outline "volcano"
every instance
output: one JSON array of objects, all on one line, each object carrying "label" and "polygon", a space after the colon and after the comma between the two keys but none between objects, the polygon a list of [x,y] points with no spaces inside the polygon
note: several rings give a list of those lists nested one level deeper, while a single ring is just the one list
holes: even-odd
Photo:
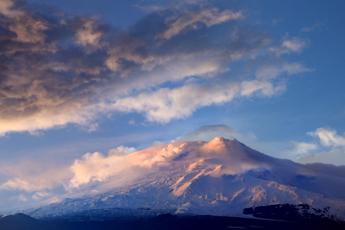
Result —
[{"label": "volcano", "polygon": [[127,167],[119,166],[115,171],[112,164],[106,171],[111,170],[115,173],[110,174],[103,180],[95,181],[92,194],[85,193],[77,197],[67,198],[61,202],[52,204],[25,212],[33,217],[40,218],[75,215],[79,213],[93,213],[93,215],[155,215],[164,213],[175,214],[230,216],[241,216],[244,208],[280,204],[307,204],[313,207],[320,208],[330,207],[330,212],[342,218],[345,216],[345,185],[345,168],[320,164],[301,164],[288,160],[275,158],[264,154],[252,149],[235,139],[229,140],[222,137],[216,137],[209,141],[177,141],[169,144],[150,147],[124,156]]}]

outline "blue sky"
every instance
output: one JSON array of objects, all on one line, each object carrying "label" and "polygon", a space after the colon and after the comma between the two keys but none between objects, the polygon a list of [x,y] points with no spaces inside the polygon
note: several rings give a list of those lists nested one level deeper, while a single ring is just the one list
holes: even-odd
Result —
[{"label": "blue sky", "polygon": [[[303,162],[319,162],[345,165],[345,77],[345,32],[343,28],[345,3],[340,0],[330,2],[322,1],[276,1],[272,0],[224,1],[166,1],[52,0],[46,1],[32,0],[21,2],[6,0],[0,7],[1,20],[0,35],[4,57],[4,70],[0,77],[6,79],[1,84],[0,154],[1,160],[0,181],[0,198],[11,195],[15,199],[22,195],[23,201],[28,200],[27,196],[36,192],[28,184],[37,179],[37,171],[66,168],[85,153],[98,151],[104,153],[118,146],[128,146],[138,149],[158,143],[190,137],[192,132],[204,132],[201,136],[207,138],[218,133],[230,137],[236,138],[254,148],[271,155]],[[22,27],[18,26],[24,20],[28,21]]]}]

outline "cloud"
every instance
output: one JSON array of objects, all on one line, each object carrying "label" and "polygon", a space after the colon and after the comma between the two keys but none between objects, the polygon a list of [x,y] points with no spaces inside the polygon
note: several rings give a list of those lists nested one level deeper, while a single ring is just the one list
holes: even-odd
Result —
[{"label": "cloud", "polygon": [[[34,163],[30,162],[23,162],[16,170],[16,166],[7,166],[12,169],[2,170],[2,172],[9,178],[2,183],[0,183],[0,190],[6,190],[21,191],[29,193],[41,192],[45,193],[49,191],[53,190],[57,187],[62,187],[67,189],[70,184],[70,179],[74,185],[74,181],[79,181],[82,185],[82,181],[87,181],[88,183],[92,181],[96,178],[95,180],[102,180],[99,178],[107,178],[106,175],[114,174],[115,169],[118,162],[120,166],[127,167],[126,163],[121,159],[125,159],[127,155],[135,151],[134,147],[119,146],[109,150],[107,155],[105,156],[98,152],[84,154],[80,159],[76,159],[73,163],[66,162],[61,165],[51,165],[48,167],[41,166],[42,162],[38,162]],[[87,179],[87,175],[96,175]],[[116,166],[113,170],[108,166]],[[119,161],[115,161],[115,159],[119,159]],[[34,166],[37,170],[33,169]]]},{"label": "cloud", "polygon": [[[173,119],[186,117],[192,114],[198,107],[205,106],[217,103],[223,103],[234,98],[239,88],[235,86],[229,86],[228,88],[216,87],[211,88],[204,86],[192,84],[173,89],[163,88],[156,91],[142,93],[138,95],[117,100],[112,106],[115,110],[126,112],[135,112],[144,113],[148,120],[164,123],[171,121]],[[213,93],[215,94],[211,97],[209,95]]]},{"label": "cloud", "polygon": [[335,149],[321,150],[317,152],[306,155],[305,156],[300,158],[299,161],[302,163],[318,163],[334,165],[339,167],[340,166],[345,166],[345,162],[344,155],[345,149],[336,148]]},{"label": "cloud", "polygon": [[[0,195],[2,199],[2,203],[0,206],[1,210],[13,211],[17,210],[21,210],[48,204],[53,203],[62,199],[66,193],[62,192],[64,191],[62,184],[66,181],[61,180],[62,178],[54,177],[58,174],[52,175],[49,171],[51,182],[45,181],[44,176],[39,176],[27,175],[23,177],[13,177],[4,182],[0,186]],[[63,167],[59,170],[65,170]]]},{"label": "cloud", "polygon": [[[129,161],[127,155],[137,150],[132,147],[120,146],[108,150],[108,154],[97,153],[99,152],[85,154],[81,157],[75,158],[71,161],[64,162],[59,164],[55,161],[53,162],[31,161],[23,161],[17,162],[12,165],[3,163],[1,164],[0,179],[0,197],[4,198],[10,195],[14,197],[10,208],[16,208],[18,209],[47,204],[61,200],[66,197],[70,197],[76,195],[79,191],[79,187],[84,186],[91,185],[95,182],[105,180],[122,172],[120,168],[124,170],[124,174],[113,183],[121,184],[124,180],[124,183],[131,181],[131,176],[138,175],[139,171],[135,168],[130,168],[126,161],[134,163],[134,161]],[[21,203],[18,199],[19,195],[27,197],[25,204]],[[142,164],[143,160],[138,160],[136,164]],[[2,210],[7,207],[0,205]],[[89,190],[84,191],[89,193]]]},{"label": "cloud", "polygon": [[4,0],[0,2],[0,13],[6,16],[11,17],[15,17],[19,16],[22,12],[19,10],[13,9],[14,5],[14,2],[11,0]]},{"label": "cloud", "polygon": [[174,119],[181,119],[189,116],[200,107],[223,104],[230,102],[237,97],[250,97],[255,95],[259,95],[269,97],[282,91],[285,87],[284,85],[272,83],[273,82],[262,80],[247,80],[249,81],[235,82],[225,82],[221,85],[212,83],[206,84],[191,83],[175,88],[161,88],[157,90],[145,92],[133,96],[121,98],[111,105],[111,108],[117,111],[128,112],[133,112],[144,113],[148,120],[161,123],[167,123]]},{"label": "cloud", "polygon": [[65,166],[60,166],[62,167],[57,167],[53,169],[44,169],[40,172],[44,171],[44,175],[33,173],[27,172],[25,176],[23,173],[22,175],[16,175],[16,173],[10,174],[8,175],[10,178],[2,183],[0,185],[0,190],[11,190],[29,192],[29,193],[34,192],[45,192],[53,189],[58,186],[63,187],[66,179],[70,177],[70,173]]},{"label": "cloud", "polygon": [[328,128],[319,128],[309,134],[311,135],[318,138],[321,144],[328,147],[345,147],[345,134],[343,135],[339,135],[335,130]]},{"label": "cloud", "polygon": [[293,149],[291,151],[296,157],[300,158],[308,154],[309,154],[314,151],[319,149],[319,146],[317,144],[305,142],[292,142],[293,145]]},{"label": "cloud", "polygon": [[32,15],[28,12],[23,10],[16,7],[16,2],[12,0],[5,0],[0,3],[0,13],[9,19],[5,28],[9,31],[13,32],[16,36],[12,37],[12,39],[19,42],[28,43],[40,43],[44,42],[45,36],[44,32],[48,29],[47,22],[42,18],[37,18]]},{"label": "cloud", "polygon": [[45,159],[38,160],[38,162],[36,158],[34,161],[30,160],[17,160],[13,162],[7,162],[3,161],[1,164],[0,177],[1,175],[0,186],[0,194],[7,191],[10,191],[14,193],[20,193],[24,192],[31,196],[36,192],[48,192],[54,195],[56,189],[60,190],[64,188],[66,180],[71,177],[71,173],[68,166],[64,163],[62,164],[55,161],[54,162],[50,162]]},{"label": "cloud", "polygon": [[3,189],[11,189],[27,191],[35,191],[39,188],[25,180],[19,178],[15,178],[10,180],[9,180],[2,184],[1,187]]},{"label": "cloud", "polygon": [[281,47],[286,50],[287,53],[289,51],[294,52],[300,52],[305,46],[305,42],[302,40],[295,38],[291,39],[288,39],[283,41]]},{"label": "cloud", "polygon": [[232,128],[227,125],[223,124],[216,124],[214,125],[208,125],[202,126],[199,128],[187,134],[180,138],[181,140],[192,141],[208,141],[214,138],[219,136],[223,137],[227,139],[237,139],[246,143],[247,143],[256,139],[255,135],[248,133],[241,133]]},{"label": "cloud", "polygon": [[[38,130],[42,130],[50,128],[55,127],[63,126],[69,123],[73,123],[82,124],[87,126],[91,119],[94,112],[90,110],[78,102],[72,103],[64,106],[50,108],[47,104],[36,113],[26,114],[19,117],[9,117],[9,115],[4,117],[0,118],[0,135],[9,132],[21,132],[26,131],[33,132]],[[24,109],[31,109],[29,108],[15,108],[13,112],[17,110],[24,113]],[[76,111],[76,108],[82,108],[80,111]],[[72,107],[74,103],[75,107]],[[46,103],[50,103],[49,101]]]},{"label": "cloud", "polygon": [[97,23],[93,20],[85,20],[81,26],[81,28],[76,31],[76,41],[82,45],[87,46],[93,46],[98,47],[103,34],[102,33],[97,27]]},{"label": "cloud", "polygon": [[104,181],[110,177],[116,175],[121,175],[126,177],[126,180],[130,180],[135,174],[135,169],[132,173],[130,169],[141,162],[133,162],[128,154],[129,154],[135,151],[135,149],[131,147],[120,146],[110,150],[106,156],[98,152],[90,153],[85,154],[81,159],[75,160],[70,168],[73,174],[73,176],[70,181],[70,187],[75,188],[82,186],[80,185],[88,184],[94,182],[100,182]]},{"label": "cloud", "polygon": [[250,80],[252,81],[243,81],[241,84],[240,95],[243,96],[248,97],[254,94],[261,94],[264,96],[271,96],[281,91],[284,87],[285,86],[277,85],[276,86],[272,83],[267,81],[254,80]]},{"label": "cloud", "polygon": [[73,177],[71,181],[71,187],[78,187],[81,185],[89,183],[95,181],[102,181],[106,179],[115,173],[120,172],[123,167],[127,168],[128,164],[122,157],[116,156],[104,156],[100,153],[96,152],[95,153],[85,154],[81,160],[76,160],[71,167],[71,171],[74,173]]},{"label": "cloud", "polygon": [[[146,168],[150,165],[145,163],[144,159],[132,160],[127,156],[136,150],[132,147],[128,147],[120,145],[109,150],[107,154],[103,154],[98,152],[90,153],[85,154],[71,162],[65,162],[62,164],[51,163],[43,164],[39,161],[31,162],[26,161],[17,163],[15,165],[3,164],[1,167],[0,196],[5,198],[9,194],[16,196],[12,202],[12,208],[24,208],[56,202],[64,198],[73,196],[80,192],[78,189],[84,185],[89,186],[96,182],[102,182],[112,177],[118,176],[117,180],[114,181],[113,184],[129,183],[134,176],[142,175],[141,171],[137,168],[138,165]],[[24,205],[18,200],[18,196],[23,196],[27,199]],[[132,169],[131,165],[136,166]],[[89,193],[89,190],[84,191]]]},{"label": "cloud", "polygon": [[280,55],[292,53],[299,53],[305,48],[307,44],[306,41],[303,40],[299,38],[287,38],[289,39],[284,39],[279,47],[275,47],[271,48],[271,52],[272,50],[276,55]]},{"label": "cloud", "polygon": [[120,145],[122,146],[119,146],[115,148],[109,150],[108,154],[113,156],[118,155],[126,155],[130,153],[134,152],[137,150],[133,147],[129,147],[125,146]]},{"label": "cloud", "polygon": [[209,125],[203,126],[187,134],[183,137],[182,138],[183,140],[192,141],[207,141],[219,136],[223,137],[227,139],[234,139],[238,134],[235,130],[228,126],[223,124],[218,124],[216,125]]},{"label": "cloud", "polygon": [[284,63],[280,64],[276,64],[264,65],[259,68],[256,72],[256,77],[259,79],[273,79],[280,75],[284,74],[288,75],[292,75],[304,73],[312,71],[311,69],[299,63]]},{"label": "cloud", "polygon": [[303,27],[301,30],[301,32],[308,33],[313,32],[313,31],[321,29],[324,25],[322,24],[324,23],[317,22],[319,23],[315,23],[310,26]]},{"label": "cloud", "polygon": [[[279,63],[283,63],[282,57],[273,56],[270,50],[273,46],[268,35],[248,28],[237,21],[244,18],[241,11],[223,10],[207,5],[184,8],[166,8],[152,11],[132,25],[125,29],[114,28],[90,17],[67,15],[53,9],[49,15],[38,6],[34,9],[23,1],[5,0],[0,2],[0,50],[2,57],[0,68],[0,135],[12,132],[33,132],[72,124],[76,124],[92,128],[96,126],[97,118],[102,115],[122,111],[143,113],[151,122],[168,122],[172,120],[189,116],[200,107],[229,102],[236,97],[246,97],[254,95],[272,96],[284,88],[272,78],[285,73],[289,75],[300,73],[307,70],[302,64],[275,67],[282,70],[271,70],[259,76],[271,75],[265,79],[253,79],[255,74],[232,77],[232,67],[238,62],[262,61],[273,58]],[[285,44],[285,49],[298,50],[294,46]],[[147,101],[137,98],[143,96]],[[226,74],[228,78],[221,78]]]},{"label": "cloud", "polygon": [[223,23],[230,20],[237,20],[243,18],[243,14],[240,12],[235,12],[228,10],[220,11],[214,7],[210,9],[203,9],[196,11],[189,12],[179,17],[171,19],[168,19],[168,23],[167,29],[159,36],[165,39],[170,39],[175,36],[184,31],[190,29],[196,29],[200,23],[208,27]]},{"label": "cloud", "polygon": [[318,162],[329,163],[337,165],[345,165],[345,160],[344,156],[345,150],[345,135],[338,134],[336,130],[329,128],[321,127],[312,132],[306,133],[315,139],[311,142],[292,142],[293,148],[286,152],[300,161],[306,163],[311,163]]}]

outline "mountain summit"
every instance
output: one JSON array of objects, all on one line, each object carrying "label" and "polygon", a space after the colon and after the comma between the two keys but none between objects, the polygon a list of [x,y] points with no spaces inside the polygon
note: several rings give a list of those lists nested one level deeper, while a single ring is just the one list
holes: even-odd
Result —
[{"label": "mountain summit", "polygon": [[[338,185],[345,184],[344,169],[333,166],[317,164],[302,165],[288,160],[274,158],[254,150],[236,140],[229,140],[222,137],[216,137],[209,141],[178,141],[165,145],[155,146],[123,156],[126,166],[118,164],[118,168],[105,168],[102,175],[110,171],[115,172],[95,181],[93,189],[98,192],[91,194],[85,194],[77,198],[67,199],[59,203],[48,205],[28,213],[35,217],[61,216],[76,213],[95,210],[125,210],[136,213],[155,213],[229,215],[241,215],[244,208],[256,206],[287,203],[294,204],[308,204],[318,208],[331,207],[331,211],[339,216],[345,217],[345,187]],[[324,170],[330,166],[333,170]]]}]

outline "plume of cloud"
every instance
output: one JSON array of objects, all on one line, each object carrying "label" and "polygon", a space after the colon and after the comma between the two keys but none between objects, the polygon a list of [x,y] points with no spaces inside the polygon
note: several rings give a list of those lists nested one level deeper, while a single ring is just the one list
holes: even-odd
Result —
[{"label": "plume of cloud", "polygon": [[[107,179],[112,176],[117,175],[125,176],[128,181],[133,177],[139,175],[133,167],[139,166],[141,162],[136,162],[132,160],[129,154],[135,151],[135,149],[131,147],[120,146],[113,149],[109,150],[108,154],[104,155],[98,152],[84,154],[82,158],[74,161],[70,168],[74,176],[70,180],[70,184],[71,188],[76,188],[82,185],[87,184],[94,182],[101,182]],[[121,179],[119,176],[117,179]]]}]

